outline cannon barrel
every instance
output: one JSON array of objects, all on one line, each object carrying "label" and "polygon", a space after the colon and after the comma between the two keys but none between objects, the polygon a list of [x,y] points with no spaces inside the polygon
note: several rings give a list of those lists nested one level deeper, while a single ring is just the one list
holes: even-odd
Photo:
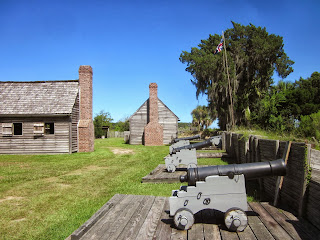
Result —
[{"label": "cannon barrel", "polygon": [[180,150],[185,149],[191,149],[196,148],[194,149],[199,149],[203,148],[207,146],[211,146],[212,143],[211,143],[210,139],[207,140],[202,142],[196,143],[195,143],[188,145],[176,148],[173,149],[172,152],[173,153],[179,152]]},{"label": "cannon barrel", "polygon": [[175,143],[181,140],[192,140],[200,138],[200,135],[195,135],[193,136],[180,138],[176,138],[172,140],[172,143]]},{"label": "cannon barrel", "polygon": [[200,149],[205,147],[210,146],[213,144],[217,145],[218,146],[221,142],[221,135],[217,136],[216,136],[209,138],[209,139],[202,142],[191,144],[175,148],[173,148],[172,153],[174,153],[178,152],[183,149]]},{"label": "cannon barrel", "polygon": [[180,182],[188,182],[188,186],[195,186],[197,181],[204,181],[207,176],[212,176],[216,175],[221,176],[228,176],[233,179],[234,175],[239,175],[243,174],[247,179],[252,179],[264,177],[269,176],[284,176],[286,173],[286,165],[284,159],[278,159],[278,160],[262,162],[248,163],[240,164],[222,165],[218,165],[206,167],[198,168],[189,168],[187,174],[180,176]]}]

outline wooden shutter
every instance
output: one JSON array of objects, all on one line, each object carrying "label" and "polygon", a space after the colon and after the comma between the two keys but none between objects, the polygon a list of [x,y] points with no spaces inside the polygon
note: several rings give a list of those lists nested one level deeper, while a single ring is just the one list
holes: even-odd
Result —
[{"label": "wooden shutter", "polygon": [[12,136],[13,134],[13,124],[11,123],[2,123],[2,135],[5,136]]}]

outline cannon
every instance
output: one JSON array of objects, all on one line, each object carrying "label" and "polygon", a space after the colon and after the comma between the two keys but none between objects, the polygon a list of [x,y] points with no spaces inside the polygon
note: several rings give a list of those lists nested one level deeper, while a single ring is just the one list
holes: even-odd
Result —
[{"label": "cannon", "polygon": [[220,146],[221,144],[221,136],[214,136],[216,137],[212,137],[205,141],[197,143],[181,146],[174,148],[170,148],[170,155],[165,157],[165,162],[166,168],[168,172],[175,172],[176,168],[180,165],[186,165],[188,169],[197,167],[197,164],[196,149],[200,149],[211,145]]},{"label": "cannon", "polygon": [[177,138],[173,139],[171,143],[174,144],[172,143],[176,143],[183,140],[190,140],[199,139],[200,137],[200,135],[194,135],[194,136],[179,138]]},{"label": "cannon", "polygon": [[221,137],[221,135],[217,136],[212,137],[205,141],[197,143],[186,145],[174,148],[173,147],[172,153],[176,153],[184,149],[199,149],[213,145],[218,146],[216,147],[221,147],[222,142]]},{"label": "cannon", "polygon": [[247,201],[245,183],[245,179],[251,179],[260,178],[268,176],[284,176],[286,173],[286,165],[284,159],[279,159],[273,161],[226,165],[221,165],[198,168],[189,168],[186,175],[180,176],[180,182],[188,182],[188,186],[181,186],[179,190],[173,190],[172,195],[169,200],[170,208],[170,216],[173,218],[175,226],[179,229],[186,230],[191,228],[194,222],[194,214],[205,209],[211,209],[220,211],[224,213],[224,222],[229,231],[243,231],[246,227],[248,222],[246,213],[247,209]]},{"label": "cannon", "polygon": [[194,136],[181,138],[177,138],[172,140],[172,144],[169,148],[169,151],[171,155],[173,149],[184,146],[189,145],[190,145],[190,141],[188,140],[192,140],[200,138],[200,135],[196,135]]}]

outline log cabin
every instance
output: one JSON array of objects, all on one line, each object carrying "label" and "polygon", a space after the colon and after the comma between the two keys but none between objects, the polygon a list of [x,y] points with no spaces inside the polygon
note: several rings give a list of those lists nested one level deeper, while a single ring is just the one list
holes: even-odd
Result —
[{"label": "log cabin", "polygon": [[134,145],[143,144],[149,146],[169,144],[173,138],[176,138],[178,134],[178,123],[179,119],[158,97],[157,89],[158,87],[156,83],[151,83],[149,86],[149,97],[138,109],[129,119],[130,126],[130,130],[129,143]]},{"label": "log cabin", "polygon": [[0,82],[0,154],[54,154],[80,152],[92,152],[94,149],[94,130],[92,116],[92,70],[91,66],[82,65],[79,69],[79,80],[53,81],[10,82]]}]

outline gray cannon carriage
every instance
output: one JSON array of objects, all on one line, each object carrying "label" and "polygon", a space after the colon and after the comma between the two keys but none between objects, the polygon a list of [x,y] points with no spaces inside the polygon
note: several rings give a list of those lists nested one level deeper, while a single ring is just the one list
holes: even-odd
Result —
[{"label": "gray cannon carriage", "polygon": [[192,144],[173,147],[169,148],[170,152],[169,156],[165,157],[165,162],[166,168],[168,172],[175,172],[176,168],[180,165],[186,165],[188,169],[197,167],[197,164],[196,149],[201,149],[205,147],[213,145],[217,146],[221,146],[221,135],[212,137],[205,141],[197,143]]},{"label": "gray cannon carriage", "polygon": [[283,159],[273,161],[226,165],[212,166],[200,168],[192,168],[188,169],[187,175],[179,177],[181,182],[188,182],[188,186],[181,186],[179,190],[173,190],[172,195],[169,200],[170,206],[170,214],[173,218],[175,226],[179,229],[186,230],[191,228],[194,222],[194,214],[205,209],[211,209],[220,211],[225,213],[224,221],[227,228],[231,231],[243,231],[246,227],[248,222],[246,213],[247,209],[247,201],[245,183],[245,179],[253,179],[268,176],[282,176],[286,174],[286,166]]}]

